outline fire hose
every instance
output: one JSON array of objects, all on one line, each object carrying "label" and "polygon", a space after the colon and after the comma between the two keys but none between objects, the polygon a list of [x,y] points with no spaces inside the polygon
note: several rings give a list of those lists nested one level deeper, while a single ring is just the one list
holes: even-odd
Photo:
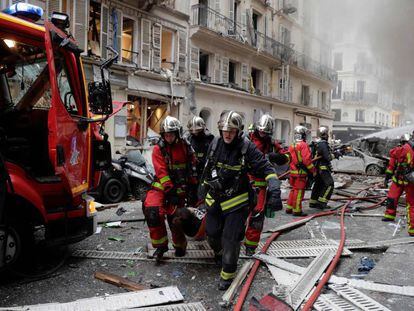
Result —
[{"label": "fire hose", "polygon": [[[310,310],[320,294],[323,288],[329,279],[338,263],[344,247],[345,241],[345,230],[344,221],[345,213],[352,201],[359,198],[352,198],[345,204],[341,208],[340,220],[341,232],[341,238],[336,255],[327,270],[323,277],[319,282],[317,286],[302,310]],[[241,291],[235,306],[233,310],[240,311],[242,308],[252,283],[260,265],[260,260],[256,259],[252,267],[248,277]],[[272,243],[281,233],[281,231],[273,233],[267,240],[261,250],[261,252],[265,253]],[[329,211],[323,212],[311,215],[295,220],[298,221],[302,219],[326,216],[335,214],[337,210],[331,210]],[[375,208],[382,204],[386,199],[385,197],[384,199],[367,208]],[[367,189],[362,189],[361,192]]]}]

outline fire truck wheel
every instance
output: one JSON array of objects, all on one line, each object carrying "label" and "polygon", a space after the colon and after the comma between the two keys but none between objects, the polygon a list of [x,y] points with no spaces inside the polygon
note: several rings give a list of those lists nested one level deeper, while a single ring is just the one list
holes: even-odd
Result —
[{"label": "fire truck wheel", "polygon": [[122,182],[114,178],[112,178],[108,180],[109,181],[105,184],[102,195],[106,203],[117,203],[121,201],[125,196],[126,189]]},{"label": "fire truck wheel", "polygon": [[140,181],[136,181],[132,183],[132,190],[131,188],[132,193],[136,200],[142,200],[142,199],[149,188],[149,186],[143,182]]}]

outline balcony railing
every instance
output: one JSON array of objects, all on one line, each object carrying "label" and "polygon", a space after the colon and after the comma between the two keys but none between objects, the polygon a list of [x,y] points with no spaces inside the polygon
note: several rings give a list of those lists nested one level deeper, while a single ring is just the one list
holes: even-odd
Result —
[{"label": "balcony railing", "polygon": [[377,103],[378,101],[378,94],[376,93],[371,93],[363,92],[365,93],[357,92],[344,92],[343,95],[343,100],[346,101],[357,101],[369,103]]},{"label": "balcony railing", "polygon": [[222,35],[250,45],[270,55],[275,58],[280,60],[286,64],[293,64],[322,78],[334,82],[338,81],[336,71],[313,60],[307,56],[296,51],[290,47],[252,28],[247,25],[243,25],[232,19],[216,11],[211,8],[201,4],[192,5],[192,11],[191,22],[193,26],[202,26],[214,31]]}]

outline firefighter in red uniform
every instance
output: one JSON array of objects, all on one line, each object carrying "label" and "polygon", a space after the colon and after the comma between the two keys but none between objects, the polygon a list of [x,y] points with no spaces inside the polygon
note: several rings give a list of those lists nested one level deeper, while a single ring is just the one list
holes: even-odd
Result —
[{"label": "firefighter in red uniform", "polygon": [[401,144],[390,151],[390,161],[386,171],[386,175],[384,184],[387,188],[388,182],[391,178],[392,182],[389,190],[387,200],[387,207],[382,220],[385,221],[394,221],[396,216],[396,212],[399,199],[405,190],[406,196],[408,231],[410,236],[414,236],[414,184],[406,180],[405,176],[412,172],[414,168],[414,152],[409,144],[410,138],[410,134],[407,133],[402,136],[400,140]]},{"label": "firefighter in red uniform", "polygon": [[307,128],[303,126],[296,126],[294,132],[294,138],[295,142],[289,147],[290,160],[290,177],[289,181],[292,188],[287,201],[286,213],[291,214],[292,212],[294,216],[302,216],[307,215],[302,212],[302,202],[307,182],[307,178],[308,174],[315,174],[315,169],[312,163],[312,156],[310,148],[306,141]]},{"label": "firefighter in red uniform", "polygon": [[206,225],[207,240],[214,251],[217,260],[221,265],[222,269],[220,275],[219,290],[226,290],[230,285],[236,273],[241,241],[243,240],[245,232],[245,225],[249,208],[256,206],[255,195],[250,184],[248,174],[252,174],[256,177],[264,178],[267,182],[266,209],[279,210],[283,207],[280,195],[280,183],[272,166],[254,144],[245,137],[243,131],[243,120],[240,114],[234,111],[223,112],[218,123],[221,137],[216,137],[209,147],[206,166],[203,173],[203,179],[201,183],[200,197],[204,197],[207,208]]},{"label": "firefighter in red uniform", "polygon": [[195,165],[196,161],[194,153],[191,147],[186,141],[182,139],[182,127],[178,119],[168,115],[162,123],[160,128],[161,138],[153,150],[152,157],[156,177],[151,189],[148,192],[143,207],[146,220],[149,228],[151,241],[153,246],[156,250],[154,256],[158,261],[162,258],[164,253],[168,250],[168,238],[165,223],[166,216],[172,235],[173,245],[175,249],[175,256],[180,257],[185,255],[187,242],[184,234],[180,227],[174,225],[174,217],[177,213],[177,209],[185,207],[186,199],[189,204],[193,204],[196,199],[196,186],[197,182]]},{"label": "firefighter in red uniform", "polygon": [[[263,228],[265,213],[266,187],[267,183],[264,179],[250,176],[251,181],[253,181],[253,186],[256,190],[257,194],[257,203],[253,210],[250,214],[248,218],[244,244],[245,246],[246,255],[251,256],[254,254],[260,240],[261,232]],[[271,152],[279,154],[283,154],[283,149],[279,142],[272,139],[272,137],[274,126],[274,119],[269,115],[265,114],[260,119],[253,132],[249,134],[250,139],[263,154],[267,157]],[[273,218],[275,213],[268,209],[266,210],[266,217]]]}]

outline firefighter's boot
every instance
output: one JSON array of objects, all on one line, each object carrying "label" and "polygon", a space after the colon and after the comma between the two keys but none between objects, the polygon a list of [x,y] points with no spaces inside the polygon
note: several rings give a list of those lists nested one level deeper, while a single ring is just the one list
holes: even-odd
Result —
[{"label": "firefighter's boot", "polygon": [[184,257],[186,253],[186,249],[177,247],[176,249],[175,247],[175,257]]},{"label": "firefighter's boot", "polygon": [[160,262],[163,258],[165,252],[166,253],[168,251],[168,247],[166,246],[160,246],[162,247],[158,247],[155,251],[153,255],[154,258],[155,256],[156,262]]},{"label": "firefighter's boot", "polygon": [[254,247],[250,247],[246,246],[245,249],[245,255],[251,257],[256,253],[256,248]]},{"label": "firefighter's boot", "polygon": [[234,279],[230,279],[226,280],[222,278],[220,278],[218,288],[220,291],[224,291],[228,289],[230,286],[233,280]]}]

